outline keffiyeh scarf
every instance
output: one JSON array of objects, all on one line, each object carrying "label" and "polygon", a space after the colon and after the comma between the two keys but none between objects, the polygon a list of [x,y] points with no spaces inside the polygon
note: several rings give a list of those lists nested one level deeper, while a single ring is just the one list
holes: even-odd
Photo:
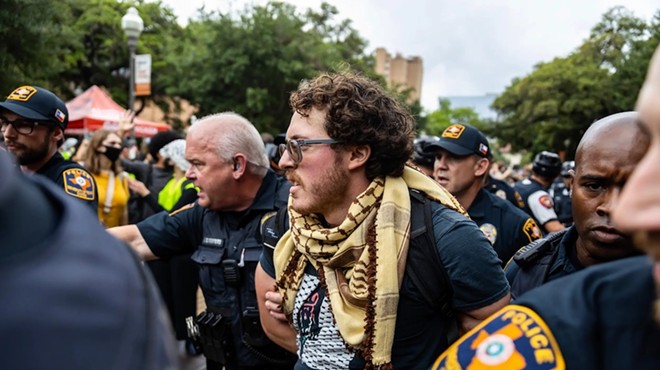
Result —
[{"label": "keffiyeh scarf", "polygon": [[391,348],[393,342],[400,286],[404,272],[410,233],[410,200],[409,189],[416,189],[446,206],[467,215],[453,196],[426,175],[406,166],[401,177],[375,178],[365,191],[354,200],[343,222],[337,227],[325,228],[317,215],[301,215],[289,206],[290,229],[280,240],[275,250],[274,258],[277,286],[283,297],[283,310],[291,320],[295,298],[307,262],[312,263],[318,272],[321,283],[325,286],[333,315],[342,338],[349,347],[359,352],[366,362],[368,368],[391,368]]}]

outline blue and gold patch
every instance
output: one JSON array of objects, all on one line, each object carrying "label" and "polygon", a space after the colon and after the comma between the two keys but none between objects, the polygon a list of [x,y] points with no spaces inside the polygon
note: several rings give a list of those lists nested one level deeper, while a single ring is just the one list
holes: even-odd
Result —
[{"label": "blue and gold patch", "polygon": [[29,100],[37,91],[34,87],[30,86],[20,86],[22,87],[17,88],[8,96],[7,97],[8,100],[13,100],[25,102]]},{"label": "blue and gold patch", "polygon": [[542,234],[541,230],[536,223],[532,218],[528,218],[524,225],[523,226],[523,231],[528,238],[530,242],[542,238]]},{"label": "blue and gold patch", "polygon": [[559,347],[552,333],[545,322],[533,311],[525,306],[509,305],[490,317],[461,338],[438,358],[432,368],[433,370],[464,369],[468,370],[498,369],[515,370],[519,369],[560,370],[565,369],[565,363]]},{"label": "blue and gold patch", "polygon": [[95,183],[91,175],[85,170],[77,168],[72,168],[64,171],[62,175],[64,179],[64,191],[68,194],[81,199],[91,201],[95,200]]}]

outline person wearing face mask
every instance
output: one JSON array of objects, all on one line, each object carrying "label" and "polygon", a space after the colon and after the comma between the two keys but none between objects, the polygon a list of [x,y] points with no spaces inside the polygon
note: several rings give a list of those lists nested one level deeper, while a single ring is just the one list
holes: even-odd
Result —
[{"label": "person wearing face mask", "polygon": [[101,129],[95,132],[90,140],[89,147],[83,164],[92,174],[97,184],[99,197],[98,216],[104,226],[109,227],[124,225],[128,223],[127,203],[129,198],[128,177],[124,172],[118,159],[122,149],[122,140],[118,135],[110,131]]},{"label": "person wearing face mask", "polygon": [[32,173],[46,177],[58,185],[66,194],[86,203],[95,213],[98,207],[97,191],[95,182],[89,171],[79,164],[73,161],[64,159],[57,149],[65,142],[64,131],[68,124],[68,109],[61,99],[50,91],[40,87],[26,85],[17,88],[8,95],[5,101],[0,103],[0,133],[4,140],[5,149],[14,156],[23,173]]}]

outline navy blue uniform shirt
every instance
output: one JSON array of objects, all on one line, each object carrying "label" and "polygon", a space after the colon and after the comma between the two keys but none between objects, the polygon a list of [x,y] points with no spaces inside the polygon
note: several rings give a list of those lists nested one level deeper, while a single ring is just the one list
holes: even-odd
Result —
[{"label": "navy blue uniform shirt", "polygon": [[98,210],[98,190],[94,179],[92,175],[86,168],[74,161],[64,159],[59,152],[56,152],[51,159],[40,168],[36,173],[46,177],[53,181],[69,195],[82,201],[90,207],[96,216]]},{"label": "navy blue uniform shirt", "polygon": [[623,369],[660,370],[660,328],[653,318],[653,307],[656,296],[656,287],[652,275],[652,264],[647,256],[637,256],[601,264],[553,281],[523,295],[514,305],[510,305],[490,317],[460,339],[437,360],[433,369],[476,367],[487,364],[489,369],[509,369],[513,368],[542,369],[618,370]]},{"label": "navy blue uniform shirt", "polygon": [[544,254],[539,256],[536,260],[532,261],[526,266],[520,266],[514,259],[505,267],[505,275],[511,287],[512,300],[516,298],[528,291],[545,283],[573,273],[584,268],[580,263],[576,255],[576,241],[578,236],[574,226],[568,228],[556,246],[550,247]]},{"label": "navy blue uniform shirt", "polygon": [[535,240],[541,238],[541,231],[532,218],[524,212],[512,204],[485,190],[481,189],[467,211],[470,217],[479,227],[493,246],[503,265],[507,263],[517,250]]}]

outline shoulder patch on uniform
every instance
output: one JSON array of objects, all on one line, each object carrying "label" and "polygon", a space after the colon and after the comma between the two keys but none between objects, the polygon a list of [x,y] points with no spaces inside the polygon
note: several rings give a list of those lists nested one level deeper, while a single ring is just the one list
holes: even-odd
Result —
[{"label": "shoulder patch on uniform", "polygon": [[169,216],[172,216],[182,211],[193,208],[195,203],[191,203],[180,207],[179,209],[175,210],[170,213],[169,212]]},{"label": "shoulder patch on uniform", "polygon": [[495,226],[489,223],[485,223],[480,226],[480,229],[493,246],[494,245],[497,238],[497,234],[498,232]]},{"label": "shoulder patch on uniform", "polygon": [[553,203],[552,198],[548,195],[544,195],[539,198],[539,200],[540,204],[546,208],[551,209],[553,208]]},{"label": "shoulder patch on uniform", "polygon": [[502,189],[498,189],[497,191],[496,189],[495,195],[502,199],[506,200],[506,192]]},{"label": "shoulder patch on uniform", "polygon": [[457,369],[554,369],[561,370],[565,369],[565,363],[559,347],[553,334],[541,317],[534,311],[526,307],[515,305],[508,305],[481,323],[447,349],[436,361],[432,368],[436,370]]},{"label": "shoulder patch on uniform", "polygon": [[514,196],[518,205],[519,208],[524,208],[525,206],[525,204],[519,192],[514,190]]},{"label": "shoulder patch on uniform", "polygon": [[68,194],[81,199],[89,201],[95,200],[95,182],[91,174],[84,169],[76,168],[71,168],[62,172],[64,187],[64,191]]},{"label": "shoulder patch on uniform", "polygon": [[542,238],[542,233],[540,228],[532,218],[528,218],[524,225],[523,226],[523,231],[528,238],[530,242]]}]

